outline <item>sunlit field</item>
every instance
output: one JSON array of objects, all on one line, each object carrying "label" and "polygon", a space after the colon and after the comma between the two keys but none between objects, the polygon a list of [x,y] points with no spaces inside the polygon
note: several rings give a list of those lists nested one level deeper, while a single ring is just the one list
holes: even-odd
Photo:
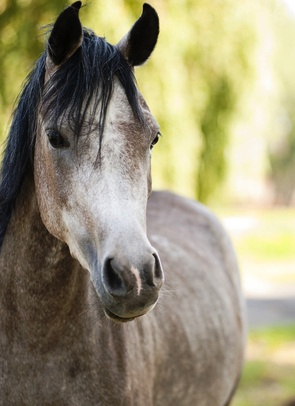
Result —
[{"label": "sunlit field", "polygon": [[230,233],[238,255],[241,270],[244,289],[246,294],[252,296],[279,296],[283,294],[295,295],[295,209],[273,209],[239,210],[220,211],[225,226]]}]

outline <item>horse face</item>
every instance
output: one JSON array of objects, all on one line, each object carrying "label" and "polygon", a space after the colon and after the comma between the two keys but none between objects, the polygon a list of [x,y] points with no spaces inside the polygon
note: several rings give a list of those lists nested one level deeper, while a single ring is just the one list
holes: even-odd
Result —
[{"label": "horse face", "polygon": [[[146,234],[146,204],[151,187],[150,174],[150,162],[151,148],[158,138],[159,128],[142,97],[138,94],[140,112],[143,120],[135,117],[123,87],[115,77],[113,82],[111,95],[106,113],[102,133],[99,120],[93,119],[93,115],[99,117],[101,105],[91,102],[86,109],[79,136],[73,132],[75,127],[71,112],[67,112],[58,120],[53,123],[49,116],[40,112],[38,133],[35,148],[35,176],[36,192],[41,216],[46,227],[54,236],[67,243],[71,253],[89,273],[107,316],[116,321],[127,321],[143,314],[153,307],[158,298],[158,294],[163,282],[163,274],[158,254],[148,241]],[[53,72],[59,69],[54,60],[55,51],[51,48],[52,54],[48,57],[46,74],[47,80]],[[61,14],[69,12],[71,19],[76,16],[77,21],[77,2]],[[73,55],[74,44],[79,47],[82,41],[75,38],[67,55]],[[60,28],[57,20],[51,36]],[[63,28],[67,19],[64,15],[62,19]]]}]

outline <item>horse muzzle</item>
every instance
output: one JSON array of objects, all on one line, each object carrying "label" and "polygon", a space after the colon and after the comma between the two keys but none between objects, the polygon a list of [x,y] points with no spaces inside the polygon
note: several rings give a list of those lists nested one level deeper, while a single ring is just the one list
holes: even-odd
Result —
[{"label": "horse muzzle", "polygon": [[136,261],[130,261],[123,255],[108,255],[102,263],[100,283],[94,284],[103,306],[106,316],[112,320],[118,322],[126,322],[143,315],[154,307],[158,299],[160,290],[164,281],[164,277],[162,267],[158,255],[155,251]]}]

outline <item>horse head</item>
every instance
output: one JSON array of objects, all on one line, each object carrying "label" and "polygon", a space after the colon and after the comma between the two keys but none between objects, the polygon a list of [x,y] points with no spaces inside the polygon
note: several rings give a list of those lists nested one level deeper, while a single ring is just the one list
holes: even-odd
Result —
[{"label": "horse head", "polygon": [[34,171],[37,199],[42,220],[50,233],[67,244],[72,255],[90,273],[90,277],[106,315],[115,321],[128,321],[144,314],[155,305],[164,279],[159,256],[148,240],[146,233],[146,203],[151,190],[150,159],[152,148],[159,138],[159,127],[135,84],[133,73],[133,67],[144,63],[154,49],[159,31],[158,16],[152,7],[145,3],[141,16],[123,39],[115,46],[108,44],[105,40],[82,28],[78,15],[81,4],[79,0],[63,11],[57,19],[49,36],[45,63],[44,86],[38,113],[34,158]]}]

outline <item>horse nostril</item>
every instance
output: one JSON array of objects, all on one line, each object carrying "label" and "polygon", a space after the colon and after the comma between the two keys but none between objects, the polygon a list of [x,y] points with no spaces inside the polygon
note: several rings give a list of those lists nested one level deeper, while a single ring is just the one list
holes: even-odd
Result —
[{"label": "horse nostril", "polygon": [[105,261],[103,269],[103,281],[106,288],[109,293],[113,296],[119,296],[126,295],[130,289],[128,289],[128,284],[124,280],[119,270],[117,269],[116,268],[116,264],[114,258],[110,258]]},{"label": "horse nostril", "polygon": [[153,253],[152,256],[152,260],[149,260],[146,264],[144,268],[144,274],[146,283],[150,286],[159,289],[162,287],[164,279],[162,267],[158,256],[157,253]]},{"label": "horse nostril", "polygon": [[157,254],[155,253],[154,252],[153,256],[155,260],[154,271],[154,283],[156,287],[160,289],[163,284],[164,280],[164,275],[161,263],[159,258]]},{"label": "horse nostril", "polygon": [[155,260],[155,265],[154,274],[156,278],[163,278],[163,273],[162,268],[158,255],[154,253],[153,256]]}]

